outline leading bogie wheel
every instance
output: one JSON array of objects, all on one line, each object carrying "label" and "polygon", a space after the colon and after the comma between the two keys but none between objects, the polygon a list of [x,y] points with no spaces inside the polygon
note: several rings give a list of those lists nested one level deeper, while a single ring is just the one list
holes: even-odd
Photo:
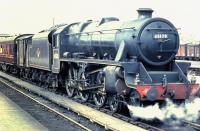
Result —
[{"label": "leading bogie wheel", "polygon": [[117,96],[115,95],[113,96],[111,96],[109,100],[109,104],[110,110],[114,113],[118,112],[118,110],[119,112],[121,108],[121,104],[117,98]]},{"label": "leading bogie wheel", "polygon": [[87,92],[83,92],[79,91],[79,95],[81,100],[81,102],[87,102],[89,98],[89,93]]},{"label": "leading bogie wheel", "polygon": [[106,102],[106,95],[98,92],[93,94],[93,98],[94,102],[98,109],[99,108],[100,108],[104,106]]}]

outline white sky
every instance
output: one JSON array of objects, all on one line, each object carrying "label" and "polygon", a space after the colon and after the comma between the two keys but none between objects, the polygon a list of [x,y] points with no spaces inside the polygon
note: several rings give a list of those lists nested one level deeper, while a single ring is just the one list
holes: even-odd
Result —
[{"label": "white sky", "polygon": [[177,28],[181,28],[181,38],[185,41],[191,41],[195,42],[200,40],[200,0],[0,0],[0,33],[16,34],[23,33],[35,33],[41,30],[49,28],[52,24],[53,18],[55,18],[55,24],[75,22],[80,21],[84,21],[90,19],[100,19],[101,17],[114,16],[124,21],[138,18],[136,10],[139,8],[144,7],[152,8],[154,10],[153,17],[162,17],[167,19],[171,21]]}]

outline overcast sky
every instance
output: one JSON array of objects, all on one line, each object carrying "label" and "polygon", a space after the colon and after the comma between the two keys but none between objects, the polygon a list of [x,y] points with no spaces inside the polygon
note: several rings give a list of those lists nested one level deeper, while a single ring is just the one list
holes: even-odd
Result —
[{"label": "overcast sky", "polygon": [[84,21],[90,19],[94,19],[96,20],[102,17],[113,16],[117,17],[121,20],[125,21],[137,18],[137,14],[136,10],[139,8],[144,7],[152,8],[154,10],[153,17],[162,17],[167,19],[171,21],[177,28],[181,28],[181,39],[184,39],[184,41],[200,41],[200,0],[0,0],[0,33],[16,34],[23,33],[35,33],[41,30],[49,28],[53,23],[53,17],[55,20],[55,24],[75,22],[78,21]]}]

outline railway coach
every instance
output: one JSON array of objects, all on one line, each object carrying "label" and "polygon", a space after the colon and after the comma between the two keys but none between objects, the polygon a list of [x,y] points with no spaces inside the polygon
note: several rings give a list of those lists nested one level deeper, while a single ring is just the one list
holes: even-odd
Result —
[{"label": "railway coach", "polygon": [[27,53],[28,55],[26,43],[30,43],[31,41],[32,34],[22,34],[24,35],[12,36],[4,36],[0,37],[0,67],[4,70],[2,71],[6,71],[10,70],[12,72],[18,73],[18,68],[16,67],[21,66],[21,67],[25,66],[26,59]]}]

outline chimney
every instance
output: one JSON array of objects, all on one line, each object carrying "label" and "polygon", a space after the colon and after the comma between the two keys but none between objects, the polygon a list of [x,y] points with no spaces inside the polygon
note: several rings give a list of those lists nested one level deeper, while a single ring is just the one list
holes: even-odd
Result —
[{"label": "chimney", "polygon": [[136,11],[138,11],[138,19],[148,18],[152,18],[152,16],[153,10],[150,8],[140,8]]}]

